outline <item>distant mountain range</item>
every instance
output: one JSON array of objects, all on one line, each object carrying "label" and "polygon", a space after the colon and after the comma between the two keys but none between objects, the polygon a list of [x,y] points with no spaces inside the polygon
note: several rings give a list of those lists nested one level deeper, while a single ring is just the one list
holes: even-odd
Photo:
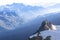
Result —
[{"label": "distant mountain range", "polygon": [[[31,6],[27,6],[23,4],[15,3],[14,3],[10,5],[0,6],[0,26],[6,29],[15,29],[15,27],[18,27],[23,24],[29,20],[34,16],[32,15],[33,13],[29,11],[34,11],[35,13],[36,10],[43,9],[43,7]],[[31,17],[30,18],[30,16],[31,16]]]},{"label": "distant mountain range", "polygon": [[30,36],[32,34],[39,28],[42,21],[46,19],[47,19],[52,22],[52,23],[56,25],[60,25],[60,9],[59,5],[60,5],[59,3],[57,7],[57,5],[53,6],[55,5],[45,8],[40,6],[41,7],[35,6],[25,5],[21,3],[14,3],[10,5],[8,5],[0,6],[0,40],[26,40],[26,38]]},{"label": "distant mountain range", "polygon": [[[49,7],[45,8],[41,6],[40,7],[36,6],[25,5],[21,3],[14,3],[10,5],[8,5],[0,6],[0,26],[6,29],[11,30],[19,27],[27,23],[31,23],[29,22],[31,21],[35,22],[33,20],[37,20],[35,21],[39,20],[42,21],[40,20],[44,19],[48,18],[46,19],[50,20],[55,24],[60,24],[60,23],[57,22],[60,22],[59,19],[60,15],[59,17],[60,13],[60,11],[59,13],[60,9],[59,10],[60,7],[58,9],[56,8],[60,5],[56,5]],[[43,17],[44,15],[45,17]],[[53,7],[54,7],[54,8],[53,9]],[[56,9],[56,10],[55,11],[55,9]],[[39,16],[39,17],[38,18],[38,16]],[[38,19],[36,19],[36,18],[37,18]],[[58,20],[57,21],[57,19],[58,19]],[[38,23],[37,22],[37,24],[38,24]]]}]

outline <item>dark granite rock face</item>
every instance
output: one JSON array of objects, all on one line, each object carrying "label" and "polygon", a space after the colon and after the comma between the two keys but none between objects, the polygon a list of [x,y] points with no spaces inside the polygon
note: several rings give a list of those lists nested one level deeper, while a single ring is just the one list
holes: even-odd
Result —
[{"label": "dark granite rock face", "polygon": [[44,40],[51,40],[51,36],[47,36]]},{"label": "dark granite rock face", "polygon": [[52,29],[52,23],[50,21],[46,20],[42,21],[41,25],[38,30],[34,33],[32,34],[41,33],[39,32],[43,31],[47,30]]},{"label": "dark granite rock face", "polygon": [[28,38],[28,40],[43,40],[43,37],[42,36],[38,36],[36,37]]},{"label": "dark granite rock face", "polygon": [[36,36],[35,38],[35,36],[31,38],[28,38],[28,40],[51,40],[51,36],[47,36],[45,39],[41,36]]}]

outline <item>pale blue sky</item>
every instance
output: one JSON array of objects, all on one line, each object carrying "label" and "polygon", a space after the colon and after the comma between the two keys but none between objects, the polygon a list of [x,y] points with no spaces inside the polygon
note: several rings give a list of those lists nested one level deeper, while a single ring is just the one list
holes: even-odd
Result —
[{"label": "pale blue sky", "polygon": [[51,6],[57,3],[60,3],[60,0],[0,0],[0,6],[3,5],[15,3],[22,3],[26,5],[30,5],[34,6],[34,5],[38,6],[42,5],[40,6],[45,6],[46,7]]}]

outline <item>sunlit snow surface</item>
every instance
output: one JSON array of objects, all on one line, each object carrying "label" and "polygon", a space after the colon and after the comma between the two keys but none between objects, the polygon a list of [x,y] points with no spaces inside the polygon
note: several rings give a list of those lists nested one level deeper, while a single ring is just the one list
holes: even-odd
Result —
[{"label": "sunlit snow surface", "polygon": [[[44,37],[42,38],[46,38],[47,36],[51,36],[51,40],[60,40],[60,26],[55,27],[58,29],[56,30],[50,30],[42,31],[40,35]],[[37,36],[37,32],[36,34],[30,36],[30,38],[35,37],[33,36]]]}]

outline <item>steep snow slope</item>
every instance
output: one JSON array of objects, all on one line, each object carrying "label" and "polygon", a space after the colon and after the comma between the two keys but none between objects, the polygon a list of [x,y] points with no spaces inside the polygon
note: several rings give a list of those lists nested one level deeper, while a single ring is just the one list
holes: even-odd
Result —
[{"label": "steep snow slope", "polygon": [[[51,36],[51,40],[60,40],[60,26],[56,26],[57,30],[50,30],[42,31],[40,35],[41,36],[45,39],[47,36]],[[38,35],[36,34],[38,33],[35,34],[29,37],[31,38]]]}]

